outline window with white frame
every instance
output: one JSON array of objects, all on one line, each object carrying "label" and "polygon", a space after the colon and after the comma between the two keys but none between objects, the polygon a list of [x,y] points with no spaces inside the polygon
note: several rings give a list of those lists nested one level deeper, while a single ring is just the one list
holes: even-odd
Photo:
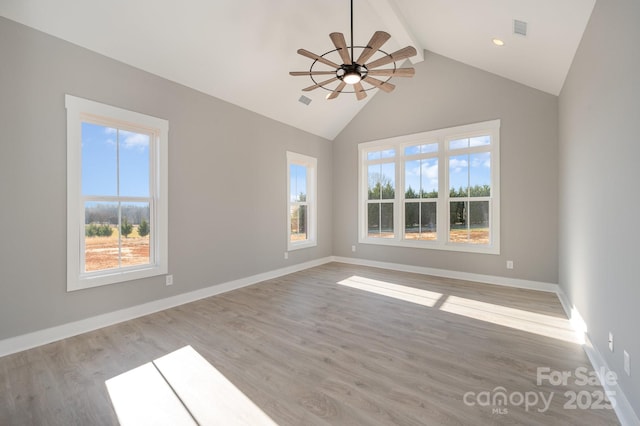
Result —
[{"label": "window with white frame", "polygon": [[317,245],[317,209],[316,205],[317,175],[317,159],[312,157],[287,151],[287,191],[288,251]]},{"label": "window with white frame", "polygon": [[168,122],[162,119],[67,95],[65,101],[67,112],[67,273],[67,287],[69,291],[143,278],[167,273],[167,252],[168,220],[167,187]]},{"label": "window with white frame", "polygon": [[366,243],[498,254],[500,249],[499,144],[500,120],[484,122],[359,144],[359,242]]}]

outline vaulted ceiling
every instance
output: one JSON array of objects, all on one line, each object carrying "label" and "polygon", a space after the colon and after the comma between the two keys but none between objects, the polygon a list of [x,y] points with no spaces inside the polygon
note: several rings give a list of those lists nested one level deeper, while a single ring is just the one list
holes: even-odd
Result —
[{"label": "vaulted ceiling", "polygon": [[[328,33],[343,32],[349,45],[350,32],[350,0],[160,0],[1,0],[0,15],[112,58],[317,135],[333,139],[373,96],[394,96],[374,89],[364,101],[357,101],[354,95],[344,93],[336,99],[326,100],[327,91],[320,89],[303,93],[301,89],[312,84],[308,77],[291,77],[287,72],[308,70],[312,61],[295,53],[301,47],[320,55],[334,49]],[[382,47],[387,53],[412,44],[419,52],[414,62],[421,61],[423,48],[552,94],[559,94],[596,0],[354,0],[354,45],[365,45],[376,30],[387,31],[393,37]],[[513,34],[514,19],[527,22],[527,36]],[[298,101],[302,93],[312,100],[308,106]],[[499,48],[491,42],[495,38],[503,39],[505,45]],[[393,78],[400,91],[403,78]]]}]

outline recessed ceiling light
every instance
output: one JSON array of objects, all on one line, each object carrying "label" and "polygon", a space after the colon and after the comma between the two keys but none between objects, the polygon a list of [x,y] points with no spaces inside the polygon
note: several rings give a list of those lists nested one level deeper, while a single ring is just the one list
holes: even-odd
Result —
[{"label": "recessed ceiling light", "polygon": [[492,39],[493,44],[497,46],[502,46],[504,45],[504,41],[498,38],[493,38],[495,39]]}]

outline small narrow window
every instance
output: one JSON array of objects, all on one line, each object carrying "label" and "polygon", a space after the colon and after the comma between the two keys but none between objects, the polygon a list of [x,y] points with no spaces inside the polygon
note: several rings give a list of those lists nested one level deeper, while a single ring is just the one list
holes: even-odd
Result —
[{"label": "small narrow window", "polygon": [[287,152],[287,193],[288,251],[317,245],[317,219],[316,214],[317,210],[316,201],[317,159],[297,153]]}]

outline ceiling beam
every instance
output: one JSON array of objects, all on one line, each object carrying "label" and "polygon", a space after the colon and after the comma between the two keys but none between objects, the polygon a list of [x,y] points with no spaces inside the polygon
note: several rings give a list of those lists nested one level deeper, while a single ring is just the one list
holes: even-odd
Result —
[{"label": "ceiling beam", "polygon": [[410,58],[411,63],[415,64],[424,61],[424,49],[413,34],[403,17],[395,0],[367,0],[369,4],[382,21],[388,31],[392,36],[398,42],[400,46],[405,46],[410,45],[416,48],[418,54]]}]

